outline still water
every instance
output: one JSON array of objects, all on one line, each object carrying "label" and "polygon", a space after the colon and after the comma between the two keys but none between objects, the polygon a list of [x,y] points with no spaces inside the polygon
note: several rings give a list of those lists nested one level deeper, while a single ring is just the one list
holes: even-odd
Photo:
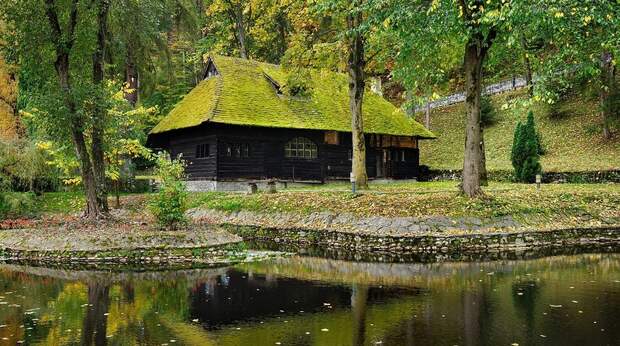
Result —
[{"label": "still water", "polygon": [[532,260],[470,263],[400,264],[377,264],[341,261],[309,257],[292,257],[225,268],[133,273],[52,269],[5,264],[0,266],[0,344],[87,345],[461,345],[620,345],[620,254],[584,254],[572,256],[558,256]]}]

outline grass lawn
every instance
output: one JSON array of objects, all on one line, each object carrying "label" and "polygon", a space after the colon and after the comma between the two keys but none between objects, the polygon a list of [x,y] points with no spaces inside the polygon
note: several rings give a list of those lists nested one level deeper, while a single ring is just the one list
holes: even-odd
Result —
[{"label": "grass lawn", "polygon": [[[432,216],[492,218],[510,216],[525,225],[552,227],[607,225],[620,225],[620,184],[544,184],[539,192],[533,184],[492,183],[485,189],[486,197],[470,200],[458,194],[457,182],[438,182],[413,182],[373,183],[369,189],[353,197],[348,183],[333,183],[322,185],[290,188],[274,194],[260,193],[252,195],[237,193],[208,192],[190,194],[189,206],[231,212],[246,210],[263,213],[276,213],[281,212],[307,214],[315,212],[348,213],[360,216],[407,217],[428,217]],[[39,212],[58,216],[79,212],[84,204],[82,195],[76,192],[66,193],[48,193],[39,198],[36,205]],[[147,203],[149,194],[122,195],[121,206],[133,216],[148,214]],[[112,197],[109,205],[114,205]]]},{"label": "grass lawn", "polygon": [[[585,171],[620,169],[620,136],[616,136],[610,141],[603,141],[601,134],[597,101],[580,95],[571,95],[566,101],[551,106],[546,104],[536,103],[530,108],[533,112],[547,152],[542,158],[543,170],[548,172]],[[431,129],[439,139],[421,141],[420,150],[420,162],[435,169],[462,169],[464,138],[464,128],[466,115],[465,104],[460,104],[433,110],[431,116]],[[487,166],[489,170],[512,170],[510,158],[514,129],[519,120],[525,121],[528,109],[501,109],[503,105],[514,99],[524,99],[525,91],[516,91],[491,97],[498,115],[498,121],[484,131],[487,154]],[[418,121],[423,121],[423,114],[417,114]]]},{"label": "grass lawn", "polygon": [[288,212],[305,214],[316,212],[349,213],[361,216],[408,217],[422,217],[435,216],[488,218],[510,216],[527,225],[548,225],[577,226],[581,224],[620,224],[620,184],[544,184],[539,192],[533,184],[493,183],[485,189],[486,194],[485,198],[471,200],[459,195],[456,182],[427,182],[414,183],[374,184],[371,189],[357,196],[353,196],[348,190],[348,184],[329,184],[322,186],[292,189],[275,194],[260,193],[253,195],[222,193],[200,193],[192,195],[192,206],[231,212],[245,210],[270,213],[277,212]]}]

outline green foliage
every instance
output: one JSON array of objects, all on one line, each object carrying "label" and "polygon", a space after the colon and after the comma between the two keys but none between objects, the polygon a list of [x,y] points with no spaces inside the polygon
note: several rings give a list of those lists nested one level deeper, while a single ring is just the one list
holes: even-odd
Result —
[{"label": "green foliage", "polygon": [[487,127],[491,126],[496,123],[497,119],[497,113],[493,104],[492,103],[490,98],[484,95],[481,99],[481,122],[483,127]]},{"label": "green foliage", "polygon": [[531,183],[535,181],[535,176],[540,173],[542,169],[539,160],[539,150],[540,146],[534,120],[533,112],[528,112],[528,118],[525,124],[518,123],[515,129],[513,145],[511,155],[511,159],[515,172],[515,176],[518,181]]},{"label": "green foliage", "polygon": [[307,97],[311,96],[313,87],[312,84],[312,78],[309,71],[306,69],[299,68],[289,72],[286,79],[286,83],[283,87],[283,92],[290,96]]},{"label": "green foliage", "polygon": [[58,176],[58,171],[48,165],[48,157],[41,146],[33,141],[25,139],[18,139],[5,142],[0,140],[0,185],[2,185],[7,189],[17,189],[34,191],[36,188],[36,181],[41,180],[49,180],[54,179]]},{"label": "green foliage", "polygon": [[188,207],[186,186],[183,180],[185,176],[185,164],[181,158],[171,160],[166,153],[159,153],[156,160],[156,169],[155,173],[159,182],[159,190],[150,203],[150,207],[160,227],[170,230],[176,230],[187,224],[185,213]]},{"label": "green foliage", "polygon": [[542,137],[535,124],[534,116],[532,111],[530,110],[528,113],[526,126],[528,130],[528,138],[532,138],[535,143],[536,150],[538,155],[545,155],[546,151],[542,143]]},{"label": "green foliage", "polygon": [[35,204],[36,198],[34,193],[24,193],[4,192],[0,191],[0,220],[7,218],[12,218],[29,217],[35,214]]}]

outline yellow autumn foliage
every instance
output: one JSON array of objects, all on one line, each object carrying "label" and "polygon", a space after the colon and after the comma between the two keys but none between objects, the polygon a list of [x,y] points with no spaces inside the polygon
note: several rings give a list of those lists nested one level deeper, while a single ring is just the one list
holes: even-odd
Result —
[{"label": "yellow autumn foliage", "polygon": [[18,134],[18,120],[15,115],[14,108],[17,96],[17,83],[10,73],[10,68],[6,63],[4,59],[0,55],[0,140],[8,140],[15,139]]}]

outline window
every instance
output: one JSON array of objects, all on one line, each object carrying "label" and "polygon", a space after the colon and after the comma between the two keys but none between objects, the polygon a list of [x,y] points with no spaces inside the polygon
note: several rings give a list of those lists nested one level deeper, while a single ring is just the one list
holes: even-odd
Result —
[{"label": "window", "polygon": [[353,152],[352,150],[348,150],[348,160],[351,161],[352,161],[353,157]]},{"label": "window", "polygon": [[318,156],[318,152],[317,145],[309,139],[302,137],[297,137],[286,143],[285,148],[285,157],[288,158],[311,159],[316,159]]},{"label": "window", "polygon": [[250,145],[246,143],[241,144],[237,143],[235,144],[226,144],[226,156],[228,157],[241,158],[249,158],[250,156]]},{"label": "window", "polygon": [[205,158],[209,156],[210,154],[209,148],[209,144],[200,144],[196,146],[196,150],[195,157],[198,158]]},{"label": "window", "polygon": [[241,148],[242,150],[241,154],[243,158],[248,158],[250,155],[250,151],[249,144],[242,144]]}]

